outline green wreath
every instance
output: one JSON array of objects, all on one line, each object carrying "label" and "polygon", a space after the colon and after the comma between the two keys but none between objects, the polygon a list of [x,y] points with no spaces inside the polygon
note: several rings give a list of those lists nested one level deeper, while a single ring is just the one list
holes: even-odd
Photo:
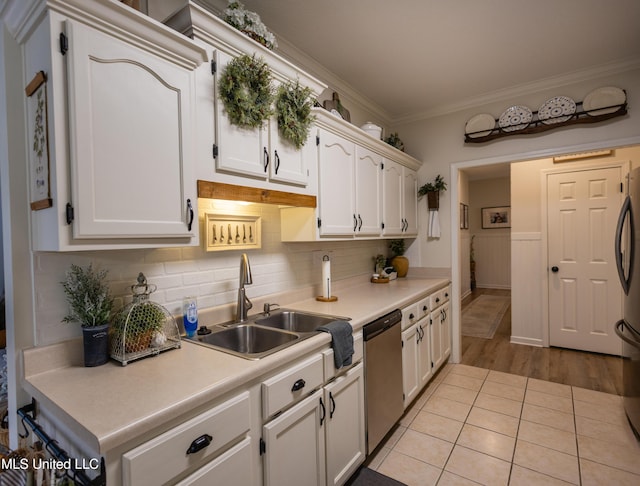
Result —
[{"label": "green wreath", "polygon": [[267,64],[263,59],[242,55],[229,62],[222,73],[219,82],[219,95],[224,105],[225,110],[232,124],[245,128],[257,128],[262,126],[265,120],[273,114],[272,105],[274,96],[271,81],[271,73]]},{"label": "green wreath", "polygon": [[278,127],[281,135],[299,149],[304,145],[307,139],[311,125],[316,118],[311,114],[312,103],[310,99],[311,93],[311,89],[307,87],[301,87],[298,81],[295,84],[288,82],[279,87],[276,104]]}]

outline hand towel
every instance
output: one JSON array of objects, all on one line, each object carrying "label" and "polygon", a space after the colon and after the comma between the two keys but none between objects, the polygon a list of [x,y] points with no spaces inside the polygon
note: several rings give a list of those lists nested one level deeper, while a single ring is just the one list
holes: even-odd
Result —
[{"label": "hand towel", "polygon": [[440,238],[440,224],[439,219],[438,210],[429,210],[428,237],[436,238]]},{"label": "hand towel", "polygon": [[351,365],[354,352],[353,339],[353,330],[351,325],[347,322],[343,320],[337,320],[320,327],[316,330],[330,333],[332,338],[332,347],[334,351],[334,361],[336,369]]}]

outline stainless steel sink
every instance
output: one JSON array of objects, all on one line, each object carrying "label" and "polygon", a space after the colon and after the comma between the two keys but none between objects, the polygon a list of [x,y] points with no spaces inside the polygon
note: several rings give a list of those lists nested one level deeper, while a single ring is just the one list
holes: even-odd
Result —
[{"label": "stainless steel sink", "polygon": [[290,345],[301,338],[299,334],[257,326],[249,324],[239,324],[234,326],[224,328],[206,335],[199,335],[191,339],[198,343],[249,359],[258,359]]},{"label": "stainless steel sink", "polygon": [[285,309],[281,309],[267,315],[261,314],[252,317],[247,322],[221,324],[213,328],[211,333],[203,335],[198,334],[192,338],[185,337],[185,339],[214,349],[247,359],[256,360],[283,349],[313,336],[318,327],[336,320],[351,320],[348,318],[323,315]]},{"label": "stainless steel sink", "polygon": [[314,332],[321,326],[342,318],[301,312],[297,311],[284,309],[266,317],[256,319],[255,322],[257,325],[280,329],[295,332],[303,333]]}]

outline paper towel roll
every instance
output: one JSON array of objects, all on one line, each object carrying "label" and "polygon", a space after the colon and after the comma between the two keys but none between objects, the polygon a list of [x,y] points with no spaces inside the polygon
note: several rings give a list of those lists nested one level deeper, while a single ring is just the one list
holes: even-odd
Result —
[{"label": "paper towel roll", "polygon": [[322,261],[322,279],[323,297],[327,299],[331,297],[331,277],[330,260],[328,255],[324,255]]}]

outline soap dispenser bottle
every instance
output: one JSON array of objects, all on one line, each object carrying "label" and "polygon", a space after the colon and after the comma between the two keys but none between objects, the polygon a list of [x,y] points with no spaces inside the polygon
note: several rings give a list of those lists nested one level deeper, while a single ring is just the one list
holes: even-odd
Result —
[{"label": "soap dispenser bottle", "polygon": [[198,326],[197,301],[196,297],[185,297],[183,303],[183,323],[186,335],[190,338],[195,336]]}]

